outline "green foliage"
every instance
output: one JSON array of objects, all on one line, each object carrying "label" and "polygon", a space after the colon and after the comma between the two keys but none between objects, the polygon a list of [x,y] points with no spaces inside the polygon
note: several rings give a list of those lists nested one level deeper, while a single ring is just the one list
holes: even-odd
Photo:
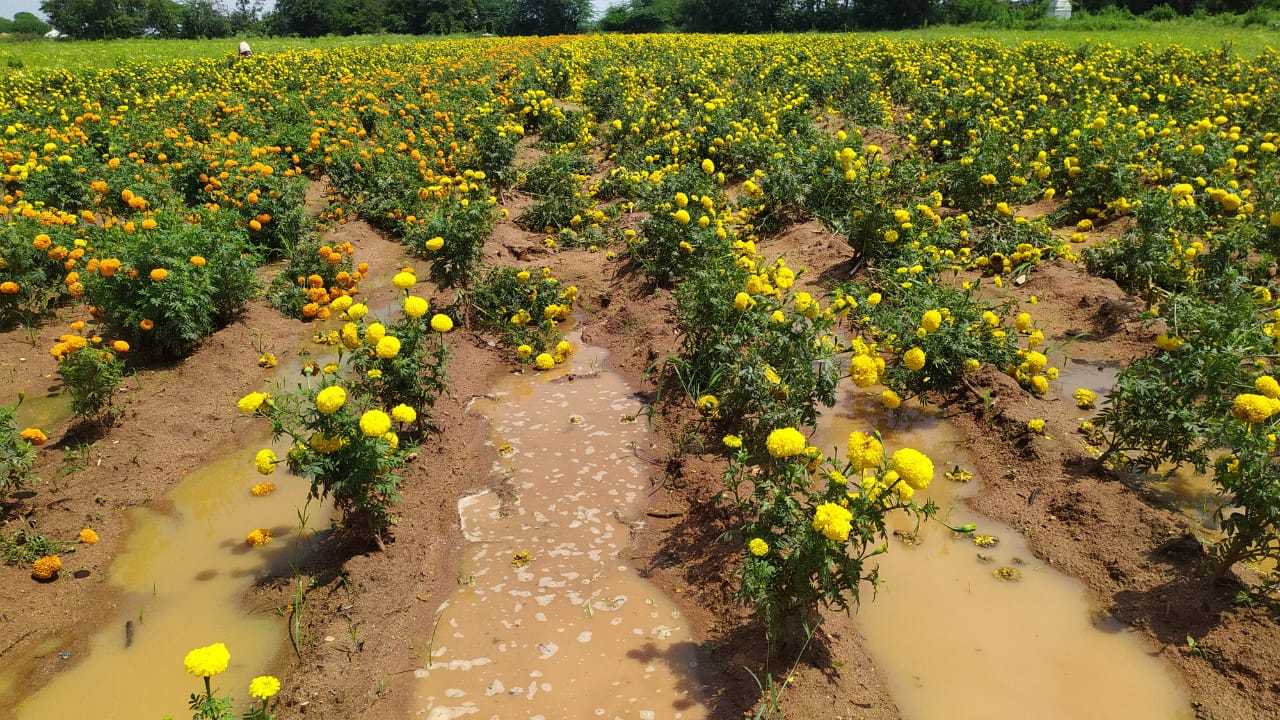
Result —
[{"label": "green foliage", "polygon": [[[1160,352],[1134,362],[1122,371],[1097,424],[1106,434],[1105,460],[1140,473],[1168,464],[1190,464],[1203,474],[1212,466],[1214,482],[1228,501],[1215,511],[1226,537],[1213,548],[1222,569],[1235,562],[1280,557],[1280,471],[1272,460],[1278,416],[1272,408],[1257,419],[1236,407],[1242,396],[1265,394],[1268,362],[1275,352],[1275,306],[1264,293],[1241,292],[1239,274],[1230,273],[1227,279],[1237,289],[1205,296],[1195,292],[1168,296],[1158,308],[1169,329]],[[1271,407],[1261,400],[1264,411]]]},{"label": "green foliage", "polygon": [[124,369],[124,361],[111,348],[86,345],[60,356],[58,360],[58,372],[71,399],[71,408],[77,417],[91,421],[105,421],[109,424],[114,418],[112,402],[115,393],[121,383]]},{"label": "green foliage", "polygon": [[[866,300],[871,294],[866,286],[852,285],[845,289],[846,303],[854,307],[850,313],[853,326],[880,352],[892,353],[898,360],[887,364],[881,379],[886,386],[903,397],[944,395],[959,384],[965,372],[982,363],[990,363],[1003,370],[1018,365],[1018,347],[1015,333],[1003,324],[1012,307],[1011,300],[1000,307],[976,295],[976,284],[967,289],[943,282],[917,280],[923,273],[905,273],[877,272],[874,286],[881,298],[876,305]],[[923,368],[914,371],[901,359],[912,349],[923,350],[925,358]],[[927,331],[925,316],[930,311],[937,313],[938,327]]]},{"label": "green foliage", "polygon": [[795,273],[780,260],[771,263],[753,255],[751,247],[743,244],[736,257],[723,254],[720,260],[695,269],[676,289],[677,325],[683,338],[679,364],[668,368],[680,372],[680,383],[696,402],[703,393],[715,396],[718,408],[711,416],[733,418],[734,425],[754,435],[761,429],[812,424],[816,419],[818,405],[832,406],[841,367],[835,359],[834,315],[808,294],[792,290]]},{"label": "green foliage", "polygon": [[826,458],[815,448],[808,448],[793,455],[777,457],[772,448],[751,453],[746,444],[733,455],[724,473],[724,496],[732,502],[743,523],[725,535],[744,546],[739,598],[754,609],[772,644],[788,619],[794,616],[811,617],[818,606],[847,610],[859,600],[861,582],[877,582],[876,569],[864,574],[865,559],[887,550],[885,516],[902,510],[923,521],[937,513],[931,502],[921,507],[912,500],[916,488],[907,484],[884,454],[877,433],[872,441],[879,450],[870,465],[853,464],[852,459]]},{"label": "green foliage", "polygon": [[35,532],[28,526],[19,526],[6,535],[0,538],[0,555],[8,565],[27,565],[43,557],[62,554],[74,551],[74,547]]},{"label": "green foliage", "polygon": [[[417,416],[415,427],[420,430],[429,425],[429,410],[440,396],[448,391],[447,363],[451,355],[441,333],[433,330],[429,323],[432,310],[417,318],[406,315],[384,328],[384,337],[393,337],[399,341],[399,351],[393,356],[385,349],[379,353],[376,330],[370,333],[370,326],[382,324],[357,321],[351,326],[343,326],[342,335],[345,346],[350,352],[346,357],[347,365],[354,378],[353,389],[360,395],[367,396],[386,409],[402,403],[414,409]],[[351,342],[353,338],[363,338],[363,345]]]},{"label": "green foliage", "polygon": [[316,238],[294,244],[288,254],[288,264],[274,278],[268,291],[268,300],[288,316],[300,318],[326,317],[329,312],[326,306],[334,300],[354,291],[362,275],[351,260],[354,249],[349,242],[333,247]]},{"label": "green foliage", "polygon": [[558,323],[568,318],[577,294],[576,286],[565,286],[548,272],[533,272],[512,267],[496,267],[490,269],[470,294],[471,306],[481,327],[498,333],[502,344],[512,349],[527,345],[531,349],[522,355],[520,360],[529,361],[538,353],[551,351],[563,337],[558,328]]},{"label": "green foliage", "polygon": [[[116,253],[121,267],[109,277],[100,272],[85,278],[86,299],[98,309],[111,334],[127,340],[137,352],[164,357],[180,357],[189,354],[208,336],[227,323],[255,291],[254,265],[243,231],[229,225],[226,213],[198,213],[195,223],[166,213],[155,230],[146,231],[146,242],[137,241],[118,228],[106,232],[100,243]],[[164,271],[164,280],[152,280],[157,269]],[[203,258],[205,264],[198,264],[192,258]]]},{"label": "green foliage", "polygon": [[27,485],[31,478],[31,471],[37,459],[37,454],[31,442],[21,437],[21,433],[16,423],[15,413],[24,398],[20,394],[18,403],[13,406],[0,406],[0,500],[9,493],[16,491]]},{"label": "green foliage", "polygon": [[495,199],[488,194],[488,188],[475,181],[484,181],[483,176],[457,185],[434,185],[424,189],[420,195],[431,200],[418,217],[416,224],[405,229],[404,242],[414,250],[432,261],[429,270],[429,278],[440,288],[465,288],[472,283],[479,268],[483,245],[492,227]]}]

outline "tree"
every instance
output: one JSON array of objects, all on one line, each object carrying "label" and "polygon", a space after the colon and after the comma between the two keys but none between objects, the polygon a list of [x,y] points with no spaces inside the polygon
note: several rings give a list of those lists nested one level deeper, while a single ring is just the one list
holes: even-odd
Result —
[{"label": "tree", "polygon": [[515,0],[515,16],[511,30],[514,35],[549,35],[574,33],[578,32],[582,24],[589,20],[591,16],[590,0]]},{"label": "tree", "polygon": [[230,33],[231,29],[229,20],[211,0],[188,0],[181,6],[180,21],[180,36],[185,39],[208,38],[220,38],[227,37]]},{"label": "tree", "polygon": [[53,26],[66,35],[79,39],[110,39],[136,37],[148,26],[148,0],[42,0],[41,10]]},{"label": "tree", "polygon": [[11,32],[21,35],[42,35],[46,33],[51,29],[50,25],[44,22],[30,12],[18,12],[14,16],[11,22]]}]

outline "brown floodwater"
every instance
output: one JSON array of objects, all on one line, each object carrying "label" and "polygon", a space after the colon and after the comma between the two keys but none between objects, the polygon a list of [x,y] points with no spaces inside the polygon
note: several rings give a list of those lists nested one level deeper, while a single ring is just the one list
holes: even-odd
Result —
[{"label": "brown floodwater", "polygon": [[923,496],[933,498],[950,526],[977,523],[977,534],[997,538],[995,546],[978,547],[971,536],[959,535],[936,523],[920,526],[900,515],[889,526],[906,537],[890,539],[888,554],[876,558],[883,582],[875,591],[864,587],[862,604],[852,621],[866,640],[871,657],[889,685],[904,720],[1080,720],[1193,720],[1188,693],[1142,640],[1102,613],[1082,585],[1035,558],[1018,531],[972,512],[961,500],[977,491],[981,477],[964,484],[949,481],[943,474],[955,466],[974,470],[964,440],[950,426],[923,411],[904,408],[893,415],[882,409],[875,397],[849,387],[842,392],[836,409],[825,413],[812,442],[821,449],[844,448],[850,431],[881,430],[888,452],[911,446],[934,459],[936,478]]},{"label": "brown floodwater", "polygon": [[[268,672],[279,653],[288,647],[284,623],[275,607],[245,608],[242,597],[250,585],[269,574],[287,572],[315,540],[314,531],[328,527],[328,510],[318,503],[304,504],[309,488],[307,481],[279,470],[268,479],[278,484],[275,492],[265,497],[254,497],[249,489],[264,478],[256,473],[253,458],[258,449],[273,446],[264,426],[244,431],[244,446],[191,473],[174,488],[164,503],[127,510],[130,531],[106,579],[120,593],[114,617],[89,639],[84,657],[60,657],[71,645],[71,638],[39,650],[36,658],[21,659],[9,672],[16,673],[29,662],[66,665],[51,682],[17,704],[14,714],[21,720],[52,720],[71,717],[92,717],[102,720],[139,720],[189,716],[187,698],[204,687],[201,680],[184,673],[183,659],[189,650],[217,642],[226,643],[232,659],[226,672],[214,678],[214,686],[235,697],[237,711],[246,706],[249,679]],[[262,548],[249,548],[245,534],[257,528],[270,528],[275,539]],[[305,531],[300,532],[299,512],[309,514]],[[58,582],[96,582],[92,579],[63,578]],[[274,450],[283,457],[288,444],[275,444]],[[0,706],[13,706],[0,697]]]},{"label": "brown floodwater", "polygon": [[579,718],[694,719],[706,716],[697,688],[695,644],[679,610],[627,562],[631,530],[661,468],[652,464],[648,431],[640,402],[618,376],[603,369],[604,350],[582,346],[572,358],[571,367],[504,378],[488,398],[474,402],[471,410],[490,417],[499,458],[492,471],[505,479],[500,488],[467,495],[458,502],[463,533],[470,544],[454,596],[441,606],[434,627],[423,628],[412,717],[442,720],[460,717],[554,719]]}]

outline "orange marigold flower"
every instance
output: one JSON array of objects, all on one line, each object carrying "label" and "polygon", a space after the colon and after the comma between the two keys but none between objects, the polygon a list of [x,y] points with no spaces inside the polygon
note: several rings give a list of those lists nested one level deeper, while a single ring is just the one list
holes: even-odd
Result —
[{"label": "orange marigold flower", "polygon": [[144,331],[151,331],[154,327],[154,322],[150,319],[143,319],[139,324],[140,329]]},{"label": "orange marigold flower", "polygon": [[41,430],[37,428],[25,428],[20,432],[20,437],[25,440],[36,446],[44,444],[47,440],[46,434]]},{"label": "orange marigold flower", "polygon": [[62,566],[60,558],[56,555],[41,557],[33,563],[32,576],[38,580],[51,580],[58,572]]},{"label": "orange marigold flower", "polygon": [[111,346],[114,351],[118,353],[125,353],[129,351],[130,347],[127,341],[121,340],[116,340],[112,342]]},{"label": "orange marigold flower", "polygon": [[18,284],[12,281],[6,281],[0,284],[0,294],[15,294],[19,292],[19,288]]},{"label": "orange marigold flower", "polygon": [[198,267],[202,267],[206,265],[206,259],[201,256],[197,255],[191,257],[190,260],[191,264]]},{"label": "orange marigold flower", "polygon": [[164,268],[156,268],[150,271],[150,277],[152,281],[159,282],[165,280],[168,276],[168,271]]},{"label": "orange marigold flower", "polygon": [[80,542],[87,544],[94,544],[98,542],[99,538],[96,532],[88,527],[80,531],[79,536]]}]

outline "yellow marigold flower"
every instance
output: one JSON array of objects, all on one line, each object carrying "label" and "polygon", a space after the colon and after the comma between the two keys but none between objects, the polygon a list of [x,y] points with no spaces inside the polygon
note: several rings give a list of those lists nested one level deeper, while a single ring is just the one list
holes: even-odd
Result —
[{"label": "yellow marigold flower", "polygon": [[1039,434],[1043,434],[1045,430],[1045,420],[1041,418],[1036,418],[1027,422],[1027,429],[1031,432]]},{"label": "yellow marigold flower", "polygon": [[272,541],[273,537],[270,529],[264,528],[260,528],[254,530],[247,534],[246,539],[246,544],[255,548],[264,546]]},{"label": "yellow marigold flower", "polygon": [[415,421],[417,417],[416,412],[413,407],[403,404],[399,404],[392,409],[391,416],[395,421],[402,423],[410,423]]},{"label": "yellow marigold flower", "polygon": [[401,343],[397,338],[388,335],[380,339],[377,343],[375,348],[375,352],[378,357],[382,359],[390,359],[394,358],[399,354],[401,347]]},{"label": "yellow marigold flower", "polygon": [[554,358],[549,354],[544,352],[539,354],[535,357],[534,364],[536,369],[541,370],[548,370],[554,367],[555,363]]},{"label": "yellow marigold flower", "polygon": [[689,212],[682,208],[673,213],[673,217],[680,225],[687,225],[691,220]]},{"label": "yellow marigold flower", "polygon": [[368,313],[368,307],[362,303],[356,303],[349,307],[346,312],[348,317],[352,320],[358,321]]},{"label": "yellow marigold flower", "polygon": [[523,359],[527,359],[533,355],[533,347],[527,344],[521,344],[516,351],[519,358]]},{"label": "yellow marigold flower", "polygon": [[1073,392],[1072,397],[1076,400],[1077,406],[1081,409],[1094,409],[1097,395],[1094,391],[1087,388],[1078,388]]},{"label": "yellow marigold flower", "polygon": [[1026,355],[1025,362],[1028,372],[1035,374],[1041,372],[1047,364],[1047,357],[1042,353],[1035,351],[1031,351]]},{"label": "yellow marigold flower", "polygon": [[275,695],[279,692],[281,685],[278,679],[272,676],[259,676],[252,679],[249,686],[249,693],[251,697],[261,700],[267,700]]},{"label": "yellow marigold flower", "polygon": [[349,322],[343,325],[341,332],[341,340],[344,346],[349,350],[353,350],[358,349],[361,345],[361,341],[359,335],[359,328],[355,323]]},{"label": "yellow marigold flower", "polygon": [[880,441],[873,435],[855,431],[850,434],[847,445],[847,458],[852,467],[859,472],[867,469],[876,467],[882,462],[884,449]]},{"label": "yellow marigold flower", "polygon": [[384,411],[373,409],[365,412],[360,418],[359,425],[363,433],[368,437],[380,437],[388,432],[391,427],[391,419]]},{"label": "yellow marigold flower", "polygon": [[1030,332],[1032,325],[1032,318],[1029,313],[1023,312],[1016,316],[1015,323],[1016,329],[1020,332]]},{"label": "yellow marigold flower", "polygon": [[331,310],[338,313],[345,312],[351,308],[354,301],[349,295],[343,295],[332,300],[329,305]]},{"label": "yellow marigold flower", "polygon": [[221,673],[226,670],[230,656],[225,644],[219,642],[208,646],[192,650],[184,657],[184,665],[186,672],[196,677],[207,678]]},{"label": "yellow marigold flower", "polygon": [[1262,395],[1247,393],[1238,395],[1233,401],[1232,413],[1237,419],[1250,424],[1265,421],[1275,413],[1275,409],[1270,399]]},{"label": "yellow marigold flower", "polygon": [[708,394],[698,398],[696,402],[696,407],[703,416],[714,419],[719,417],[719,400],[714,395]]},{"label": "yellow marigold flower", "polygon": [[722,439],[723,444],[727,447],[732,449],[736,449],[742,447],[742,440],[741,436],[729,434],[731,435],[725,435]]},{"label": "yellow marigold flower", "polygon": [[967,372],[971,372],[976,370],[979,368],[980,364],[978,360],[974,358],[967,358],[964,363],[964,367]]},{"label": "yellow marigold flower", "polygon": [[454,326],[453,321],[448,315],[437,313],[431,319],[430,324],[433,330],[439,333],[446,333],[451,331]]},{"label": "yellow marigold flower", "polygon": [[406,316],[415,319],[423,317],[429,308],[428,302],[423,298],[416,296],[409,296],[405,298],[403,305],[404,312]]},{"label": "yellow marigold flower", "polygon": [[268,481],[253,485],[250,490],[251,494],[257,497],[263,497],[272,493],[276,488],[276,484]]},{"label": "yellow marigold flower", "polygon": [[1280,384],[1271,375],[1262,375],[1255,379],[1254,386],[1256,390],[1267,398],[1274,399],[1280,396]]},{"label": "yellow marigold flower", "polygon": [[1038,395],[1044,394],[1048,389],[1048,378],[1042,374],[1031,377],[1030,384],[1032,392]]},{"label": "yellow marigold flower", "polygon": [[316,399],[317,409],[323,414],[332,414],[342,407],[346,400],[346,392],[341,386],[333,385],[323,389],[317,394]]},{"label": "yellow marigold flower", "polygon": [[921,348],[912,348],[905,353],[903,357],[904,364],[912,371],[918,371],[924,367],[926,360],[926,354]]},{"label": "yellow marigold flower", "polygon": [[46,435],[41,429],[29,427],[24,429],[20,432],[20,438],[30,443],[34,446],[39,446],[44,444],[48,439]]},{"label": "yellow marigold flower", "polygon": [[916,490],[923,490],[929,485],[933,478],[934,468],[932,461],[924,454],[911,448],[903,448],[896,451],[891,458],[891,464],[893,468],[900,476],[902,480]]},{"label": "yellow marigold flower", "polygon": [[389,431],[382,436],[382,439],[390,445],[391,451],[399,448],[399,439],[397,434],[393,431]]},{"label": "yellow marigold flower", "polygon": [[831,540],[842,542],[846,540],[852,528],[851,524],[852,514],[849,510],[831,502],[824,502],[816,508],[812,526],[814,530]]},{"label": "yellow marigold flower", "polygon": [[112,350],[117,353],[126,353],[130,350],[130,346],[128,342],[123,340],[116,340],[111,343]]},{"label": "yellow marigold flower", "polygon": [[702,161],[701,166],[702,171],[706,174],[710,175],[715,172],[715,164],[711,159],[707,158]]},{"label": "yellow marigold flower", "polygon": [[79,533],[79,539],[81,543],[88,544],[96,544],[99,540],[98,534],[92,528],[84,528]]},{"label": "yellow marigold flower", "polygon": [[411,273],[402,271],[393,276],[392,283],[397,289],[406,290],[413,287],[416,283],[416,277]]},{"label": "yellow marigold flower", "polygon": [[926,332],[934,332],[938,330],[942,321],[942,314],[937,310],[932,309],[927,311],[922,315],[921,326]]},{"label": "yellow marigold flower", "polygon": [[746,311],[756,303],[746,292],[739,292],[735,295],[734,302],[734,307],[739,311]]},{"label": "yellow marigold flower", "polygon": [[1184,342],[1181,338],[1175,337],[1171,337],[1165,334],[1159,334],[1156,339],[1156,344],[1158,348],[1167,351],[1174,351]]},{"label": "yellow marigold flower", "polygon": [[237,407],[242,413],[251,414],[257,411],[269,398],[269,394],[260,392],[251,392],[240,399],[237,403]]},{"label": "yellow marigold flower", "polygon": [[891,389],[886,389],[881,395],[881,400],[883,407],[890,410],[897,409],[901,404],[901,399],[899,395]]},{"label": "yellow marigold flower", "polygon": [[868,305],[875,306],[879,304],[882,300],[881,294],[877,292],[873,292],[867,297],[866,301]]},{"label": "yellow marigold flower", "polygon": [[273,353],[267,352],[259,356],[258,365],[263,368],[272,368],[276,367],[278,363],[277,359]]},{"label": "yellow marigold flower", "polygon": [[803,453],[807,444],[803,435],[795,428],[788,427],[773,430],[767,437],[766,446],[770,454],[775,458],[781,458],[794,456]]},{"label": "yellow marigold flower", "polygon": [[759,538],[754,538],[748,543],[748,548],[752,555],[758,557],[762,557],[768,554],[770,548],[767,542]]},{"label": "yellow marigold flower", "polygon": [[255,456],[255,465],[258,472],[263,475],[269,475],[273,473],[279,460],[271,449],[261,449]]},{"label": "yellow marigold flower", "polygon": [[33,563],[32,570],[32,576],[38,580],[48,580],[52,578],[60,571],[62,564],[59,556],[55,555],[40,557]]},{"label": "yellow marigold flower", "polygon": [[368,344],[375,345],[384,338],[386,331],[385,326],[378,322],[374,322],[367,327],[364,334],[364,341]]},{"label": "yellow marigold flower", "polygon": [[428,240],[425,244],[426,249],[430,251],[438,251],[443,248],[445,242],[443,238],[439,236],[437,236]]},{"label": "yellow marigold flower", "polygon": [[857,387],[862,388],[869,387],[877,382],[879,378],[878,368],[873,358],[866,355],[855,355],[850,362],[850,376]]},{"label": "yellow marigold flower", "polygon": [[573,345],[566,340],[561,340],[556,344],[555,351],[556,355],[562,357],[567,357],[573,354]]}]

